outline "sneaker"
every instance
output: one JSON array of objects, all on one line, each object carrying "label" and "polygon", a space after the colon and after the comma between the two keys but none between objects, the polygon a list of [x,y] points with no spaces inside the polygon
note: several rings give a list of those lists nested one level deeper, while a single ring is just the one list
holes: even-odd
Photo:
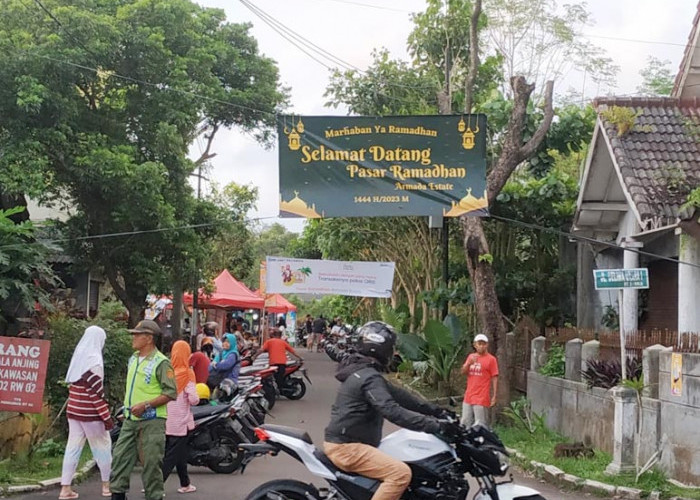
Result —
[{"label": "sneaker", "polygon": [[191,493],[196,491],[196,487],[194,485],[190,484],[190,485],[183,487],[181,487],[177,489],[178,493]]}]

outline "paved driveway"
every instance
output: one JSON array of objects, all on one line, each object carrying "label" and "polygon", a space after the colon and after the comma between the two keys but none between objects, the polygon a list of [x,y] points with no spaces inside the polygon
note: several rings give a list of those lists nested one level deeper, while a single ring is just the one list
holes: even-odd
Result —
[{"label": "paved driveway", "polygon": [[[190,467],[191,481],[199,491],[186,495],[193,500],[200,499],[242,500],[250,491],[263,482],[276,478],[293,478],[314,483],[318,486],[324,486],[324,482],[312,475],[298,462],[286,455],[281,454],[276,457],[264,457],[252,462],[243,474],[236,472],[230,475],[215,474],[204,468]],[[308,353],[302,349],[301,354],[305,357],[308,370],[313,383],[302,400],[298,401],[279,400],[273,411],[274,419],[270,418],[267,422],[307,429],[315,444],[322,443],[324,429],[327,423],[338,382],[334,378],[335,363],[322,353]],[[539,490],[547,500],[565,499],[570,500],[582,500],[590,495],[565,493],[535,479],[516,476],[517,482]],[[99,499],[99,477],[95,474],[91,479],[74,487],[83,499]],[[58,488],[14,497],[23,500],[44,500],[48,498],[58,498]],[[178,482],[176,473],[172,473],[166,485],[166,496],[172,498],[185,496],[177,493]],[[143,495],[140,491],[142,485],[138,473],[133,473],[130,499],[143,500]],[[390,432],[396,428],[389,423],[385,428],[385,432]]]}]

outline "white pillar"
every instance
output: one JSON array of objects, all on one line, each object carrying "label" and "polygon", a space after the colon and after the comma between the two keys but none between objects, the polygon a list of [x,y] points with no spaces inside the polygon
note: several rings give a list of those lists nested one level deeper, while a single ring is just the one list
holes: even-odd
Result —
[{"label": "white pillar", "polygon": [[[678,333],[692,332],[700,333],[700,268],[678,263]],[[679,261],[693,264],[700,265],[700,242],[691,236],[681,233],[679,243]]]},{"label": "white pillar", "polygon": [[[638,289],[625,288],[623,291],[623,303],[621,308],[622,322],[625,332],[632,332],[638,329]],[[639,268],[639,254],[632,251],[625,250],[623,253],[623,267],[627,269]],[[636,249],[640,248],[644,245],[627,237],[622,244],[623,247]]]}]

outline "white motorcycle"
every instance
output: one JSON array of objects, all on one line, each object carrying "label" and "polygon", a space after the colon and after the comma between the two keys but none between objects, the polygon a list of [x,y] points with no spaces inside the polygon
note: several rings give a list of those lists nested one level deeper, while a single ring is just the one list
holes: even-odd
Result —
[{"label": "white motorcycle", "polygon": [[[401,429],[385,437],[378,448],[391,456],[406,463],[412,470],[412,480],[401,499],[466,500],[469,492],[469,484],[465,475],[469,474],[477,480],[479,487],[472,500],[546,500],[536,490],[513,483],[512,478],[498,483],[495,478],[505,476],[508,470],[506,449],[496,434],[482,425],[469,428],[461,428],[460,434],[448,439],[425,433]],[[289,427],[265,424],[255,430],[261,442],[254,444],[240,444],[245,453],[244,466],[256,457],[268,454],[276,455],[283,451],[303,463],[311,473],[326,480],[329,486],[320,490],[313,485],[291,479],[272,480],[258,487],[247,496],[245,500],[298,500],[321,499],[369,500],[380,484],[377,480],[339,470],[314,444],[306,431]]]}]

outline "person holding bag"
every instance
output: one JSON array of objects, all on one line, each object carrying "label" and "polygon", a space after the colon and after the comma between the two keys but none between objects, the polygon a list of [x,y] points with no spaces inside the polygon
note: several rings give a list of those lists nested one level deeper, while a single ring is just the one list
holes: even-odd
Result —
[{"label": "person holding bag", "polygon": [[108,431],[114,426],[108,406],[104,398],[103,380],[104,376],[103,349],[106,337],[105,331],[97,326],[89,326],[85,331],[73,353],[65,381],[70,384],[67,411],[69,434],[63,462],[59,500],[71,500],[79,498],[79,494],[71,489],[71,485],[86,439],[100,470],[102,482],[102,496],[110,497],[109,480],[112,460],[111,451],[111,439]]},{"label": "person holding bag", "polygon": [[191,349],[187,342],[180,340],[174,343],[171,352],[171,363],[174,371],[177,391],[177,398],[167,403],[166,436],[166,449],[162,467],[164,483],[175,466],[179,477],[180,483],[179,493],[190,493],[196,491],[196,487],[191,484],[187,470],[187,458],[188,454],[187,441],[187,434],[194,429],[194,420],[191,408],[199,403],[199,398],[196,388],[194,371],[189,365]]}]

